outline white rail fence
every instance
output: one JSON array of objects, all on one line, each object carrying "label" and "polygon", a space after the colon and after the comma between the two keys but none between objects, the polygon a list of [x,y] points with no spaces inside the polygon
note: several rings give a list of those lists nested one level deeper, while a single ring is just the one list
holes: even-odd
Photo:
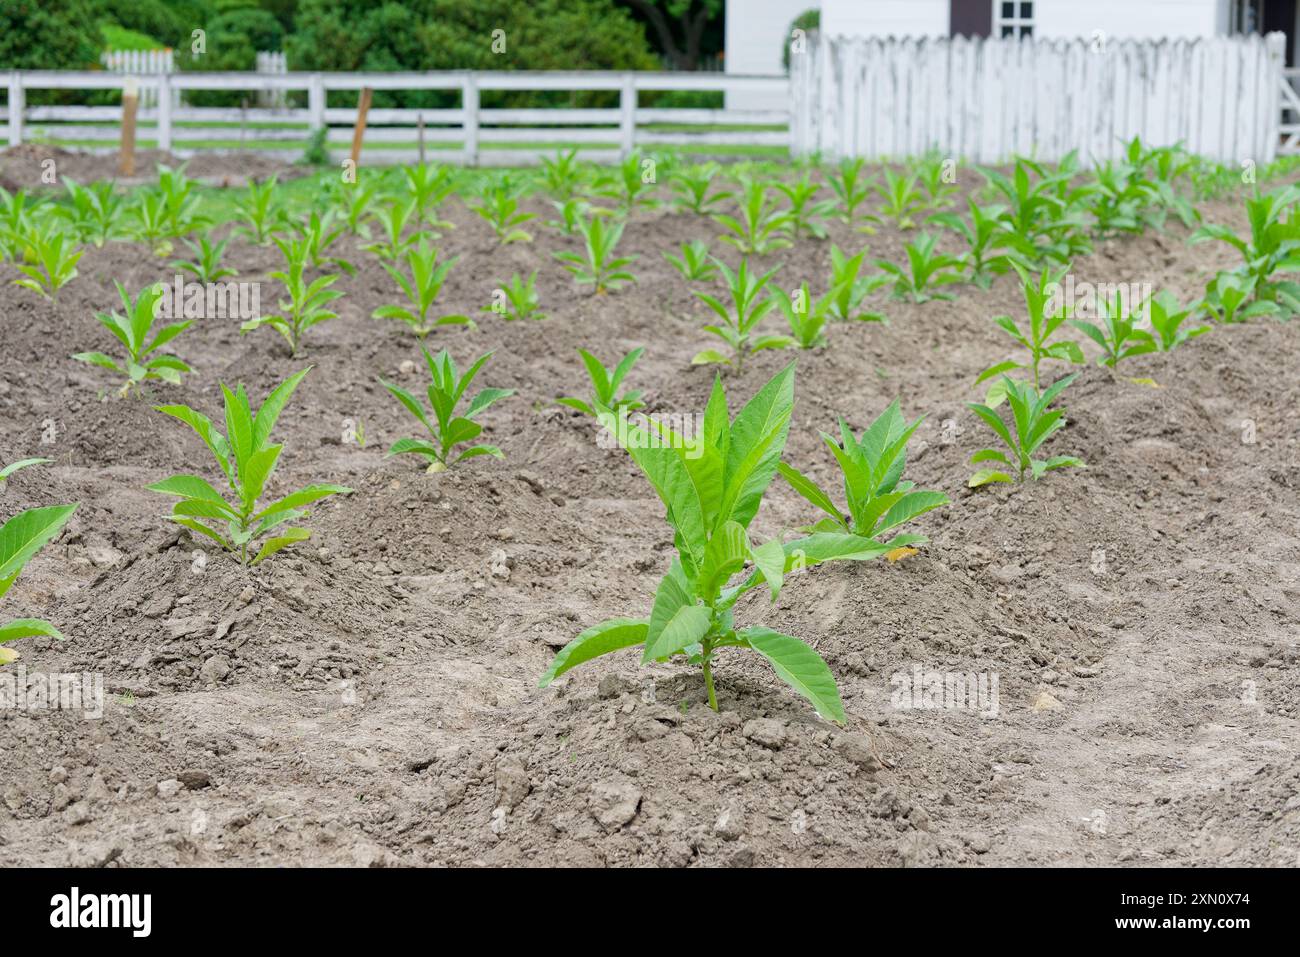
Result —
[{"label": "white rail fence", "polygon": [[[0,133],[13,146],[33,139],[107,151],[113,150],[120,135],[120,106],[26,106],[28,90],[121,90],[132,77],[143,91],[152,91],[154,106],[139,109],[140,141],[183,157],[206,151],[256,147],[258,154],[290,159],[299,157],[312,130],[327,127],[327,147],[340,152],[349,147],[358,107],[326,106],[329,91],[347,91],[353,101],[365,87],[378,91],[450,91],[460,106],[445,109],[371,108],[362,161],[372,163],[410,162],[426,152],[440,160],[475,165],[523,165],[571,144],[585,157],[602,162],[623,157],[638,149],[672,146],[707,155],[729,147],[767,147],[783,152],[790,146],[789,78],[782,76],[742,76],[727,74],[572,72],[201,73],[195,72],[120,74],[107,72],[13,71],[7,77],[7,109]],[[483,109],[480,96],[487,91],[613,91],[619,106],[606,108]],[[655,91],[752,92],[784,107],[758,110],[642,107],[639,95]],[[190,91],[232,91],[260,95],[264,101],[286,105],[241,108],[183,106]],[[287,105],[298,92],[302,106]]]},{"label": "white rail fence", "polygon": [[1119,156],[1123,141],[1138,135],[1155,146],[1182,142],[1189,150],[1223,162],[1269,161],[1279,152],[1285,35],[1166,41],[1010,40],[996,39],[876,39],[820,38],[792,59],[792,152],[799,156],[891,158],[934,151],[983,163],[999,163],[1018,153],[1052,161],[1075,149],[1085,164]]}]

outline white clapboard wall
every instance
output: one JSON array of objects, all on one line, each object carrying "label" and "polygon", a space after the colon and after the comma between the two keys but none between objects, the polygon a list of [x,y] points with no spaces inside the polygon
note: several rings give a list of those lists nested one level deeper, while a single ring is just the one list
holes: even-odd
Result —
[{"label": "white clapboard wall", "polygon": [[1284,34],[1161,41],[1036,40],[944,38],[817,38],[792,60],[791,138],[793,151],[800,156],[891,158],[917,155],[930,151],[983,163],[999,163],[1017,154],[1052,161],[1075,149],[1085,165],[1120,156],[1123,141],[1138,135],[1155,146],[1182,142],[1188,150],[1223,162],[1270,161],[1277,153],[1282,107]]}]

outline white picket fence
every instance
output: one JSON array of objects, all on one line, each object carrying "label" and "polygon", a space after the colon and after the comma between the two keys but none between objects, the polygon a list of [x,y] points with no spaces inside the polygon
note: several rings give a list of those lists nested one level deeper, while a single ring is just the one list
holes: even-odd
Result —
[{"label": "white picket fence", "polygon": [[997,39],[819,38],[792,59],[792,151],[800,156],[891,158],[934,152],[984,163],[999,163],[1017,154],[1052,161],[1075,149],[1085,165],[1119,156],[1122,142],[1136,135],[1157,146],[1181,142],[1191,151],[1225,162],[1270,161],[1279,149],[1285,36],[1274,35],[1169,41],[1009,40]]},{"label": "white picket fence", "polygon": [[[174,52],[169,48],[164,49],[107,51],[101,55],[101,62],[106,69],[115,73],[139,76],[144,75],[171,74],[176,72]],[[260,51],[255,54],[255,72],[259,74],[284,74],[288,72],[286,54],[278,51]],[[284,108],[287,102],[285,92],[281,90],[262,90],[257,93],[257,106],[273,108]],[[140,106],[147,109],[157,106],[157,90],[151,87],[140,90]],[[180,108],[180,89],[173,89],[173,108]]]},{"label": "white picket fence", "polygon": [[[372,163],[410,162],[423,156],[472,165],[524,165],[552,155],[561,145],[573,145],[587,158],[607,162],[639,149],[671,146],[706,155],[728,147],[769,147],[783,154],[789,149],[791,118],[788,109],[741,110],[640,106],[640,95],[652,91],[755,92],[777,102],[789,102],[789,79],[784,76],[743,76],[722,73],[616,72],[583,71],[318,73],[296,72],[146,73],[132,76],[142,91],[152,91],[154,106],[140,109],[138,136],[144,143],[183,157],[214,149],[257,148],[260,154],[291,160],[300,156],[312,129],[328,128],[327,146],[340,154],[348,149],[357,115],[356,101],[362,89],[402,91],[451,90],[461,105],[445,109],[373,108],[369,113],[362,161]],[[32,138],[110,152],[119,138],[120,106],[26,106],[27,90],[108,90],[124,88],[129,76],[113,72],[11,71],[7,80],[7,122],[0,124],[0,134],[13,146]],[[488,91],[609,91],[617,94],[617,108],[482,108],[481,94]],[[305,92],[306,106],[264,106],[245,108],[192,107],[183,102],[187,92],[244,91],[262,97],[264,102],[287,104],[290,92]],[[351,106],[326,106],[329,91],[345,91]]]}]

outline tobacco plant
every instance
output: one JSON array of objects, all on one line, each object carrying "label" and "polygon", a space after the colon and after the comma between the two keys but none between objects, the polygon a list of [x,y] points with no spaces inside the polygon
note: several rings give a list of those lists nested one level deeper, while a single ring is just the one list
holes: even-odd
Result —
[{"label": "tobacco plant", "polygon": [[1169,292],[1163,290],[1148,300],[1147,307],[1151,326],[1154,333],[1157,347],[1160,351],[1170,351],[1187,341],[1210,331],[1210,325],[1198,325],[1185,329],[1183,324],[1200,315],[1196,305],[1184,306]]},{"label": "tobacco plant", "polygon": [[692,364],[708,364],[717,363],[734,365],[738,370],[749,353],[769,348],[781,348],[789,344],[786,337],[780,336],[755,337],[754,332],[759,323],[776,304],[772,298],[760,298],[767,284],[779,267],[757,276],[751,269],[747,259],[743,259],[734,274],[724,263],[715,259],[731,298],[730,308],[710,293],[693,290],[693,294],[707,305],[719,318],[719,322],[706,325],[705,330],[723,340],[732,349],[730,356],[713,349],[701,350],[692,360]]},{"label": "tobacco plant", "polygon": [[517,242],[532,242],[532,234],[521,228],[523,224],[537,218],[537,214],[520,211],[519,190],[506,176],[485,187],[476,203],[469,203],[470,208],[489,224],[501,245]]},{"label": "tobacco plant", "polygon": [[969,278],[979,288],[986,290],[990,288],[993,278],[1010,270],[1010,261],[1007,254],[1008,236],[1002,220],[1007,208],[1001,205],[980,206],[973,197],[968,197],[969,223],[955,212],[944,212],[930,216],[927,222],[953,230],[966,242],[968,248],[961,260]]},{"label": "tobacco plant", "polygon": [[1257,194],[1246,201],[1246,209],[1250,230],[1249,238],[1241,238],[1229,227],[1213,224],[1201,227],[1188,239],[1192,244],[1216,240],[1228,244],[1240,253],[1244,261],[1236,272],[1248,281],[1254,301],[1272,303],[1287,313],[1300,313],[1300,283],[1274,278],[1278,272],[1300,272],[1300,186],[1292,184],[1265,194]]},{"label": "tobacco plant", "polygon": [[[600,194],[617,200],[619,209],[623,215],[627,215],[639,208],[651,208],[659,204],[651,197],[655,187],[655,173],[656,161],[643,159],[639,153],[633,153],[620,163],[614,172],[611,183],[607,184],[601,189]],[[651,168],[645,167],[648,162]]]},{"label": "tobacco plant", "polygon": [[294,357],[299,354],[302,338],[308,330],[318,324],[337,318],[337,314],[326,307],[344,294],[340,291],[329,288],[339,277],[335,275],[323,275],[309,282],[305,278],[309,252],[307,240],[287,240],[276,237],[275,242],[286,258],[286,270],[273,272],[271,276],[283,284],[287,298],[279,301],[280,313],[257,317],[241,324],[241,332],[251,331],[263,325],[271,325],[285,338]]},{"label": "tobacco plant", "polygon": [[874,178],[863,174],[865,161],[861,158],[843,160],[827,177],[830,186],[837,196],[839,205],[839,217],[845,224],[853,226],[857,219],[857,211],[870,197]]},{"label": "tobacco plant", "polygon": [[31,289],[51,301],[56,301],[58,292],[79,274],[77,265],[83,253],[69,236],[52,228],[51,223],[35,227],[24,238],[25,245],[24,260],[14,262],[18,269],[26,278],[13,280],[14,284]]},{"label": "tobacco plant", "polygon": [[1064,410],[1048,408],[1052,402],[1078,375],[1072,374],[1057,381],[1040,395],[1036,387],[1003,376],[1001,386],[1012,414],[1010,422],[1015,434],[993,409],[985,405],[974,403],[967,404],[1005,444],[1006,452],[993,448],[981,449],[972,455],[971,463],[995,462],[1006,470],[988,466],[977,470],[967,484],[972,488],[991,483],[1012,481],[1023,482],[1027,473],[1037,481],[1048,471],[1068,467],[1086,467],[1082,460],[1074,456],[1060,455],[1041,460],[1032,457],[1046,440],[1065,425]]},{"label": "tobacco plant", "polygon": [[525,280],[517,273],[513,274],[509,282],[498,287],[494,292],[493,302],[481,308],[481,311],[496,314],[508,321],[528,319],[535,320],[543,320],[547,315],[541,311],[540,299],[536,290],[537,270],[533,270]]},{"label": "tobacco plant", "polygon": [[28,458],[15,461],[0,468],[0,490],[3,490],[4,484],[10,476],[22,469],[36,465],[50,462],[50,459],[42,458]]},{"label": "tobacco plant", "polygon": [[192,325],[192,321],[184,321],[163,325],[155,334],[156,306],[163,293],[159,284],[149,285],[139,293],[134,302],[120,283],[115,282],[124,312],[100,313],[95,317],[124,347],[127,357],[120,363],[102,352],[75,353],[74,359],[112,371],[125,379],[119,390],[119,396],[132,391],[139,395],[142,383],[157,380],[179,385],[182,375],[193,371],[185,362],[173,355],[157,352],[160,348],[170,342]]},{"label": "tobacco plant", "polygon": [[926,207],[930,210],[938,210],[953,205],[952,198],[958,191],[955,181],[950,178],[950,161],[942,156],[930,154],[922,158],[917,166],[916,175],[926,192]]},{"label": "tobacco plant", "polygon": [[846,718],[833,675],[818,654],[800,639],[760,626],[736,627],[733,610],[741,596],[765,584],[774,602],[790,572],[835,559],[867,561],[888,550],[871,540],[853,535],[818,533],[785,543],[776,538],[755,546],[748,531],[778,465],[786,441],[793,402],[793,365],[776,374],[730,421],[722,381],[716,378],[704,415],[703,433],[689,441],[652,422],[659,434],[652,435],[633,422],[615,432],[665,504],[677,552],[645,618],[612,618],[582,632],[559,652],[539,683],[543,688],[570,669],[601,655],[640,645],[643,663],[681,658],[701,669],[710,708],[718,709],[713,669],[723,648],[751,649],[765,658],[781,679],[810,701],[821,716],[843,724]]},{"label": "tobacco plant", "polygon": [[423,163],[401,167],[407,190],[411,197],[414,206],[417,225],[426,226],[435,231],[452,228],[453,224],[436,218],[438,209],[455,190],[455,185],[449,172],[445,167],[434,167]]},{"label": "tobacco plant", "polygon": [[63,176],[62,181],[68,193],[70,205],[58,208],[57,212],[67,220],[74,234],[79,240],[93,242],[96,247],[103,247],[105,243],[116,236],[124,208],[124,201],[116,194],[113,182],[100,182],[83,186],[69,177]]},{"label": "tobacco plant", "polygon": [[438,249],[432,246],[422,236],[417,246],[408,248],[404,256],[405,270],[381,261],[383,267],[394,280],[408,301],[409,306],[385,305],[372,311],[372,318],[396,320],[405,323],[418,338],[423,339],[434,329],[441,326],[465,326],[474,324],[468,316],[456,314],[431,318],[429,314],[451,270],[460,257],[454,257],[438,263]]},{"label": "tobacco plant", "polygon": [[[808,283],[804,282],[792,297],[778,287],[773,293],[776,304],[786,319],[791,333],[783,345],[806,349],[817,348],[825,345],[827,341],[824,331],[830,316],[831,307],[835,299],[836,289],[817,299],[812,298]],[[778,347],[774,342],[769,348]]]},{"label": "tobacco plant", "polygon": [[1064,303],[1054,303],[1053,291],[1058,290],[1065,270],[1044,270],[1035,281],[1022,266],[1014,264],[1021,279],[1028,317],[1028,327],[1023,329],[1008,315],[995,316],[993,320],[1005,333],[1030,352],[1029,362],[1006,360],[987,369],[975,380],[977,385],[996,377],[1002,377],[989,390],[985,401],[993,407],[1002,402],[1001,380],[1006,378],[1005,373],[1013,369],[1031,369],[1034,388],[1040,387],[1039,368],[1043,359],[1055,359],[1080,365],[1086,360],[1078,343],[1068,339],[1053,340],[1054,335],[1070,316]]},{"label": "tobacco plant", "polygon": [[883,184],[874,184],[874,188],[882,200],[879,215],[873,214],[867,217],[868,222],[881,224],[890,223],[903,230],[914,228],[918,216],[927,209],[927,202],[925,197],[917,186],[917,178],[915,174],[897,174],[891,169],[885,168],[884,172],[885,180]]},{"label": "tobacco plant", "polygon": [[677,211],[693,213],[699,215],[712,216],[717,212],[720,205],[735,195],[731,190],[720,190],[709,192],[720,171],[720,167],[715,161],[702,164],[686,167],[673,172],[669,178],[670,185],[676,194],[674,205]]},{"label": "tobacco plant", "polygon": [[681,256],[675,256],[668,252],[663,253],[664,257],[679,273],[686,281],[709,281],[715,278],[718,272],[715,262],[709,252],[709,244],[701,240],[693,240],[680,245]]},{"label": "tobacco plant", "polygon": [[623,381],[644,352],[644,348],[639,347],[625,354],[613,369],[607,368],[591,353],[584,349],[578,350],[592,385],[592,395],[590,401],[575,397],[566,396],[558,399],[558,403],[590,416],[599,417],[599,410],[606,410],[616,415],[645,407],[641,400],[642,392],[638,390],[618,395]]},{"label": "tobacco plant", "polygon": [[1123,297],[1117,295],[1108,302],[1106,297],[1100,297],[1097,301],[1098,323],[1072,318],[1071,323],[1102,349],[1099,364],[1113,369],[1124,359],[1157,351],[1158,347],[1154,336],[1137,325],[1142,319],[1142,305],[1125,302]]},{"label": "tobacco plant", "polygon": [[1222,271],[1207,283],[1205,294],[1199,305],[1217,322],[1223,324],[1243,323],[1261,316],[1276,316],[1283,310],[1277,303],[1256,297],[1257,279],[1234,271]]},{"label": "tobacco plant", "polygon": [[206,236],[201,236],[197,243],[190,240],[184,240],[191,252],[194,261],[173,260],[171,265],[175,268],[192,274],[198,282],[205,283],[215,282],[229,276],[238,275],[235,269],[221,266],[221,260],[229,240],[225,239],[213,244]]},{"label": "tobacco plant", "polygon": [[948,496],[939,491],[915,491],[913,482],[901,480],[906,461],[906,446],[924,417],[907,424],[901,413],[899,402],[895,400],[886,410],[876,417],[858,439],[844,418],[839,419],[840,440],[824,432],[820,435],[832,452],[840,468],[848,511],[847,516],[820,486],[787,463],[779,463],[778,470],[798,493],[828,516],[808,528],[812,532],[839,532],[867,537],[890,550],[927,542],[925,536],[917,534],[893,534],[886,540],[884,535],[926,513],[949,503]]},{"label": "tobacco plant", "polygon": [[859,277],[867,252],[866,248],[851,258],[844,253],[833,243],[831,249],[832,272],[829,297],[829,316],[836,321],[886,321],[882,313],[866,310],[863,306],[866,296],[891,280],[888,274],[865,277]]},{"label": "tobacco plant", "polygon": [[253,180],[249,181],[245,195],[236,201],[236,209],[242,221],[238,233],[260,247],[267,245],[275,233],[284,231],[289,225],[287,214],[276,197],[277,177],[273,176],[259,183]]},{"label": "tobacco plant", "polygon": [[575,197],[586,181],[585,168],[578,162],[576,149],[571,149],[566,152],[557,151],[554,160],[542,156],[540,178],[543,190],[561,204]]},{"label": "tobacco plant", "polygon": [[350,261],[339,256],[331,256],[329,250],[347,230],[343,224],[335,225],[335,214],[331,208],[322,213],[312,210],[305,222],[300,221],[294,224],[294,228],[304,245],[307,265],[311,268],[319,270],[331,266],[342,270],[350,275],[355,274],[356,268]]},{"label": "tobacco plant", "polygon": [[[0,527],[0,599],[5,595],[30,559],[46,544],[57,536],[77,508],[77,504],[28,509],[13,516]],[[25,637],[42,636],[62,639],[63,635],[50,623],[39,619],[19,618],[0,623],[0,646]],[[0,647],[0,665],[7,664],[20,657],[15,651]]]},{"label": "tobacco plant", "polygon": [[294,390],[310,370],[310,366],[280,384],[254,413],[243,384],[233,391],[223,384],[225,435],[204,415],[185,405],[158,406],[158,410],[192,427],[212,453],[233,498],[233,502],[200,475],[181,474],[147,486],[149,490],[177,498],[169,519],[219,544],[225,550],[234,554],[242,565],[255,565],[286,547],[310,538],[310,531],[292,524],[308,516],[303,507],[333,495],[351,493],[351,488],[332,484],[312,484],[258,508],[284,446],[270,443],[271,432]]},{"label": "tobacco plant", "polygon": [[636,278],[626,269],[638,256],[616,257],[614,253],[625,226],[622,222],[606,224],[602,216],[593,216],[590,220],[582,223],[580,228],[584,241],[584,253],[580,254],[566,251],[552,254],[564,264],[563,268],[573,274],[577,283],[593,285],[595,294],[602,295],[627,283],[636,283]]},{"label": "tobacco plant", "polygon": [[485,388],[476,395],[463,415],[457,415],[456,410],[470,385],[491,356],[491,351],[477,359],[463,375],[459,374],[453,359],[445,349],[434,356],[420,345],[432,379],[427,392],[433,416],[431,420],[419,400],[408,391],[380,379],[381,383],[429,432],[433,440],[402,438],[392,444],[387,455],[416,454],[428,460],[428,472],[440,472],[456,462],[483,455],[504,458],[503,453],[494,445],[476,444],[451,458],[456,446],[472,441],[482,433],[483,426],[474,419],[496,401],[514,394],[512,389]]},{"label": "tobacco plant", "polygon": [[939,291],[939,287],[961,282],[963,278],[961,271],[963,261],[951,255],[935,252],[936,238],[928,233],[923,233],[916,239],[905,246],[907,260],[906,268],[878,258],[874,263],[892,279],[892,295],[897,299],[904,299],[916,303],[922,303],[933,300],[949,300],[956,298],[951,294]]},{"label": "tobacco plant", "polygon": [[793,222],[791,214],[778,208],[775,200],[770,197],[767,185],[755,181],[744,183],[738,216],[714,214],[713,219],[729,231],[720,239],[733,245],[744,255],[762,255],[791,246],[790,234]]},{"label": "tobacco plant", "polygon": [[823,240],[829,234],[822,220],[834,214],[836,204],[830,200],[815,201],[815,197],[822,187],[812,181],[810,172],[805,171],[800,179],[793,183],[778,182],[774,184],[775,188],[785,196],[790,205],[786,211],[793,236],[797,239],[804,235]]},{"label": "tobacco plant", "polygon": [[382,260],[396,260],[402,257],[415,242],[415,234],[408,237],[404,235],[414,213],[414,202],[393,199],[385,206],[383,211],[373,215],[373,221],[377,223],[381,232],[380,240],[363,246],[365,250],[374,254]]}]

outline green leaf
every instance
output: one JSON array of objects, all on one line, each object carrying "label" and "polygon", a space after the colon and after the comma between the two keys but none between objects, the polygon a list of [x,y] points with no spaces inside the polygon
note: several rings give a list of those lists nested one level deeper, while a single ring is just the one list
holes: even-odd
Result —
[{"label": "green leaf", "polygon": [[57,535],[77,508],[76,504],[29,509],[14,516],[0,528],[0,580],[5,580],[17,574],[38,550]]},{"label": "green leaf", "polygon": [[699,641],[708,631],[710,623],[710,612],[708,608],[696,602],[696,598],[679,561],[675,560],[658,587],[649,622],[643,662],[666,657]]},{"label": "green leaf", "polygon": [[13,619],[0,626],[0,644],[26,637],[39,636],[45,636],[60,639],[65,637],[52,625],[42,620],[34,619]]},{"label": "green leaf", "polygon": [[739,634],[749,646],[767,659],[781,679],[810,701],[822,717],[840,724],[846,723],[846,717],[834,677],[824,660],[808,645],[796,638],[759,626],[741,629]]},{"label": "green leaf", "polygon": [[267,540],[251,564],[256,565],[268,557],[288,546],[298,542],[304,541],[310,538],[310,532],[303,528],[288,528],[280,535]]},{"label": "green leaf", "polygon": [[997,470],[989,468],[985,468],[979,470],[973,474],[968,482],[968,487],[975,488],[990,483],[1009,482],[1014,481],[1007,474]]},{"label": "green leaf", "polygon": [[616,618],[605,621],[582,632],[557,653],[550,666],[539,682],[539,688],[545,688],[557,677],[585,662],[609,653],[638,645],[644,642],[648,629],[648,621],[628,618]]}]

